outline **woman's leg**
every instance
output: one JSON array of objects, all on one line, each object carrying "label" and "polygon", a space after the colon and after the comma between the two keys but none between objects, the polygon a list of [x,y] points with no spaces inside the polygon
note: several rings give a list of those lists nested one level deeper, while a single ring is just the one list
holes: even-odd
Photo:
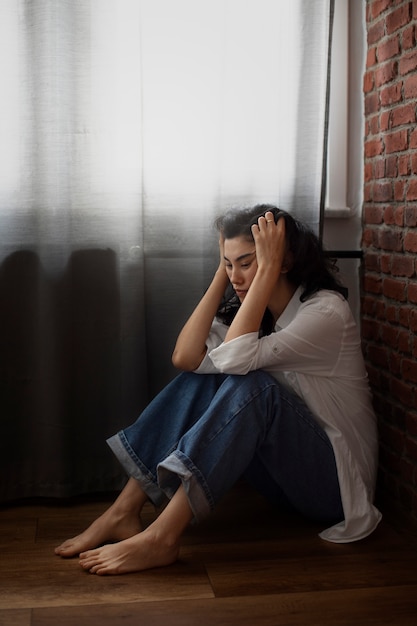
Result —
[{"label": "woman's leg", "polygon": [[[334,512],[334,492],[337,496],[340,512],[340,498],[332,448],[324,432],[318,426],[308,409],[269,375],[259,370],[243,376],[202,376],[191,374],[180,377],[174,382],[170,392],[161,393],[134,425],[113,438],[113,449],[130,474],[139,481],[144,492],[155,502],[171,499],[169,505],[144,537],[149,541],[169,529],[174,533],[175,541],[171,537],[170,542],[175,544],[192,516],[198,520],[206,516],[221,497],[247,469],[257,456],[261,455],[276,484],[284,490],[287,481],[300,503],[305,495],[308,501],[305,509],[315,508],[315,500],[331,500]],[[121,542],[119,547],[124,556],[116,548],[100,549],[97,563],[92,564],[90,554],[82,555],[82,565],[87,569],[102,573],[113,571],[132,571],[132,567],[145,569],[145,559],[138,563],[138,553],[144,554],[143,533],[139,536]],[[133,549],[137,557],[129,559],[127,553]]]},{"label": "woman's leg", "polygon": [[[143,532],[116,544],[85,552],[80,555],[80,563],[83,568],[95,574],[118,574],[167,565],[175,561],[178,555],[181,536],[193,517],[199,520],[247,469],[253,475],[256,464],[262,463],[262,472],[257,471],[256,478],[262,477],[261,490],[270,497],[283,493],[297,508],[313,517],[343,516],[332,447],[327,437],[305,405],[268,375],[262,372],[254,372],[250,375],[227,377],[200,418],[179,441],[174,453],[160,464],[158,470],[162,487],[173,494],[167,506],[156,520]],[[134,433],[125,431],[130,452],[138,457],[140,453],[140,441],[135,441]]]},{"label": "woman's leg", "polygon": [[120,541],[133,536],[141,531],[140,513],[145,503],[148,499],[145,493],[135,479],[130,478],[126,485],[114,503],[82,533],[66,541],[55,549],[56,554],[63,557],[73,557],[84,551],[110,541]]},{"label": "woman's leg", "polygon": [[[109,443],[130,476],[128,483],[112,506],[82,533],[66,541],[55,549],[56,554],[65,557],[71,557],[109,541],[120,541],[135,535],[141,531],[140,513],[145,502],[149,499],[156,505],[165,504],[168,500],[157,484],[156,466],[176,445],[180,437],[198,418],[207,408],[221,383],[224,377],[220,375],[210,375],[202,376],[184,373],[175,378],[149,405],[134,424],[111,439]],[[140,447],[144,462],[137,458],[126,438],[126,436]]]},{"label": "woman's leg", "polygon": [[336,461],[331,443],[325,431],[318,425],[317,421],[303,402],[296,396],[282,389],[281,393],[283,406],[282,416],[274,424],[264,444],[259,448],[244,474],[249,483],[275,505],[284,510],[295,510],[312,520],[328,524],[334,524],[343,520],[344,516],[337,471]]},{"label": "woman's leg", "polygon": [[206,413],[223,382],[228,377],[221,375],[200,375],[192,373],[183,373],[178,376],[159,393],[133,424],[110,438],[107,442],[129,476],[136,479],[156,507],[164,506],[176,491],[180,484],[180,479],[176,482],[175,487],[167,494],[160,486],[158,480],[158,465],[176,449],[180,440],[200,419]]},{"label": "woman's leg", "polygon": [[[176,448],[158,467],[159,486],[170,496],[181,483],[184,487],[195,517],[198,521],[208,515],[218,501],[244,473],[251,470],[251,464],[261,463],[268,475],[274,497],[280,491],[296,509],[314,519],[337,522],[344,519],[334,453],[328,437],[304,403],[264,371],[255,371],[243,376],[228,376],[218,390],[207,410],[180,440]],[[265,490],[266,483],[265,479],[260,485],[268,496],[271,489]]]},{"label": "woman's leg", "polygon": [[144,531],[119,543],[107,545],[97,549],[88,551],[80,554],[80,564],[82,568],[97,575],[120,574],[169,565],[176,561],[178,557],[181,536],[189,524],[193,516],[185,491],[181,485],[167,506],[153,523]]}]

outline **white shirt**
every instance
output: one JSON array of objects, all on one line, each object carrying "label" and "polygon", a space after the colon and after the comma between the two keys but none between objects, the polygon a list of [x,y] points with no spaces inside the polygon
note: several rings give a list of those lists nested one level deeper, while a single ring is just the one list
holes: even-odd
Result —
[{"label": "white shirt", "polygon": [[215,318],[207,342],[207,353],[196,373],[218,372],[243,375],[253,370],[261,369],[268,372],[302,398],[328,435],[334,450],[345,520],[319,533],[322,538],[334,542],[349,542],[364,538],[376,528],[382,516],[373,503],[377,469],[378,443],[376,420],[372,407],[367,375],[363,359],[359,334],[348,304],[341,295],[333,291],[322,290],[300,303],[301,286],[296,292],[276,323],[275,332],[259,339],[257,333],[249,333],[223,344],[228,327]]}]

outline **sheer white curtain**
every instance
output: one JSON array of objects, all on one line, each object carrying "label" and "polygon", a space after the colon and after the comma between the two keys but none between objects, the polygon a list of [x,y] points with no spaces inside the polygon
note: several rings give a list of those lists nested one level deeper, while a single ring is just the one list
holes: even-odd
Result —
[{"label": "sheer white curtain", "polygon": [[0,329],[2,413],[0,499],[34,495],[62,495],[120,487],[121,476],[104,443],[104,438],[134,419],[152,395],[173,376],[169,357],[179,328],[208,283],[216,258],[216,236],[212,229],[213,217],[232,205],[272,202],[293,212],[319,230],[325,144],[328,59],[332,0],[60,0],[0,0],[0,75],[3,87],[0,108]]}]

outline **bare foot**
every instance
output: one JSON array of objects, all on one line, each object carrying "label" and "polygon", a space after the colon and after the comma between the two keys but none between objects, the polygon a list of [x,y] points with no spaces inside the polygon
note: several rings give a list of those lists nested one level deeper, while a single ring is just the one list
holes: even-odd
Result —
[{"label": "bare foot", "polygon": [[137,534],[142,531],[142,525],[137,513],[120,513],[111,506],[105,513],[98,518],[82,533],[66,541],[55,549],[55,554],[64,557],[72,557],[78,555],[86,550],[92,549],[107,542],[124,540]]},{"label": "bare foot", "polygon": [[170,565],[177,560],[179,551],[179,542],[169,543],[157,539],[154,533],[150,529],[118,543],[104,546],[98,549],[85,552],[80,555],[80,564],[83,569],[97,575],[122,574]]}]

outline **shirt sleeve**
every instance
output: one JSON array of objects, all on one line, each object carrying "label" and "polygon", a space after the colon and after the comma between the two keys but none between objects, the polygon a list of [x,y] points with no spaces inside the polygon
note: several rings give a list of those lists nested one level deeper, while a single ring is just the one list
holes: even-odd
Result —
[{"label": "shirt sleeve", "polygon": [[269,369],[327,376],[332,375],[337,365],[345,329],[345,320],[342,312],[335,307],[319,301],[312,301],[303,304],[297,312],[293,320],[284,328],[278,330],[270,335],[259,339],[257,332],[249,333],[214,348],[209,354],[210,359],[219,371],[229,374],[244,374],[257,369]]},{"label": "shirt sleeve", "polygon": [[211,352],[223,342],[229,327],[216,318],[215,318],[212,324],[206,343],[207,350],[205,356],[199,366],[195,371],[195,373],[202,374],[219,373],[220,371],[210,357]]}]

